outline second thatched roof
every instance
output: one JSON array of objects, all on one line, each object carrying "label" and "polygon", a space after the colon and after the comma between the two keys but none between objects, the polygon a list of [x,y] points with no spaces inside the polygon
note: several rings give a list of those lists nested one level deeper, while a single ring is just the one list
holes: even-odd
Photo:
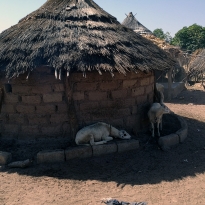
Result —
[{"label": "second thatched roof", "polygon": [[142,34],[150,34],[151,36],[152,32],[139,22],[135,17],[131,11],[127,16],[122,23],[122,25],[123,25],[133,30],[137,33]]},{"label": "second thatched roof", "polygon": [[85,72],[93,70],[97,70],[101,74],[103,70],[112,73],[115,71],[125,74],[130,71],[145,71],[169,69],[172,65],[173,61],[168,57],[165,52],[149,41],[119,23],[116,18],[107,13],[91,0],[48,0],[44,5],[21,20],[15,25],[0,34],[0,70],[5,72],[8,78],[16,77],[20,74],[30,71],[42,65],[48,65],[53,67],[57,70],[65,69],[68,73],[74,71],[80,71]]}]

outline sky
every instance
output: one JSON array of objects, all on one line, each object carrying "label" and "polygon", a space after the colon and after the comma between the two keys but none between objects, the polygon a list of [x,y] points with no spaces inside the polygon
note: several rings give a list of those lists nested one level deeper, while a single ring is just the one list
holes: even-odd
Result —
[{"label": "sky", "polygon": [[[205,0],[94,0],[99,6],[109,13],[117,18],[120,23],[123,21],[128,13],[131,12],[136,15],[137,20],[147,28],[152,31],[160,27],[165,33],[168,32],[170,33],[172,37],[181,29],[185,26],[190,26],[195,23],[201,26],[205,27],[205,14],[204,10],[205,6]],[[18,23],[19,20],[24,17],[28,14],[37,9],[47,1],[45,0],[0,0],[0,33],[4,30]]]}]

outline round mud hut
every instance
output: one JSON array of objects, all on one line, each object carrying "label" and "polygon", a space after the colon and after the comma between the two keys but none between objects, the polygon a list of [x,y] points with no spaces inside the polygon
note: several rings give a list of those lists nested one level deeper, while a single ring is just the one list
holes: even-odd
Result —
[{"label": "round mud hut", "polygon": [[149,106],[153,101],[155,80],[154,75],[154,70],[168,70],[173,63],[165,52],[149,41],[119,23],[116,19],[101,8],[93,0],[49,0],[38,9],[19,21],[19,23],[4,31],[0,35],[0,69],[1,103],[0,128],[1,138],[23,140],[45,138],[68,138],[72,141],[77,131],[83,127],[99,121],[109,123],[118,128],[123,128],[132,134],[137,132],[147,127],[147,111]]}]

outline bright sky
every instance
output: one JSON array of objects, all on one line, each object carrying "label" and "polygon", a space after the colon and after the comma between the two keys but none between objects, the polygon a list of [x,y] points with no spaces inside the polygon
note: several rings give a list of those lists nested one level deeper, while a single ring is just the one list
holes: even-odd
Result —
[{"label": "bright sky", "polygon": [[[157,28],[162,28],[164,32],[170,32],[173,37],[177,31],[181,29],[185,26],[189,26],[195,23],[204,27],[205,27],[205,14],[204,10],[205,6],[205,0],[93,0],[106,11],[117,18],[120,23],[126,18],[125,13],[133,12],[136,16],[139,22],[152,31]],[[28,14],[37,9],[47,1],[45,0],[0,0],[0,32],[6,29],[15,24],[17,24],[20,19],[24,17]]]}]

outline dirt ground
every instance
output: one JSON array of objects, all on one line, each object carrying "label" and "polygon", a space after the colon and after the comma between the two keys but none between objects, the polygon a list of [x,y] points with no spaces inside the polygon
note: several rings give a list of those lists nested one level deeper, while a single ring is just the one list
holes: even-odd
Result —
[{"label": "dirt ground", "polygon": [[160,150],[155,143],[151,142],[146,145],[142,134],[138,136],[141,143],[141,149],[119,154],[115,154],[85,159],[71,160],[70,162],[48,165],[34,165],[25,169],[9,169],[5,167],[1,167],[0,172],[0,205],[85,205],[101,205],[104,198],[114,198],[120,201],[135,202],[145,201],[150,205],[165,205],[174,204],[178,205],[205,204],[205,103],[205,91],[198,84],[193,87],[189,87],[187,91],[183,91],[177,98],[165,103],[171,110],[186,119],[189,129],[188,134],[188,138],[182,143],[165,152]]}]

